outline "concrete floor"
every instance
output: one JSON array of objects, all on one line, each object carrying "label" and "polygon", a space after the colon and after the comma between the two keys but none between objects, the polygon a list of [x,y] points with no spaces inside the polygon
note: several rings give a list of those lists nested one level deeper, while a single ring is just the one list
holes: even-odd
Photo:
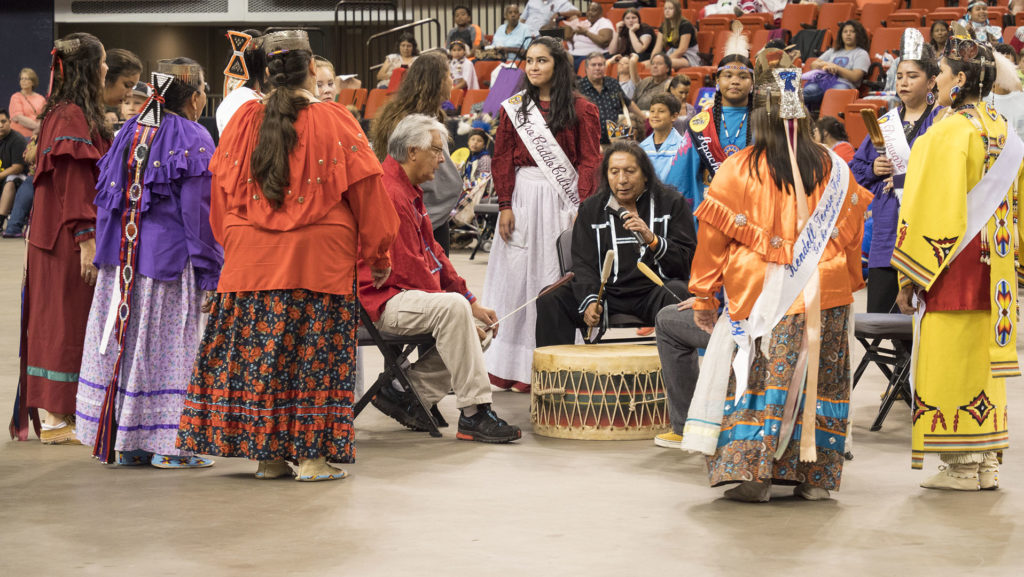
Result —
[{"label": "concrete floor", "polygon": [[[871,368],[853,396],[856,459],[847,463],[841,491],[825,502],[806,503],[779,486],[770,505],[745,505],[722,500],[720,490],[707,487],[703,458],[657,447],[650,442],[584,442],[537,437],[529,429],[529,396],[498,392],[493,403],[500,414],[524,427],[524,439],[510,446],[495,446],[457,441],[451,428],[441,440],[409,432],[370,407],[357,421],[358,463],[346,467],[352,476],[341,482],[311,484],[253,480],[254,464],[241,459],[220,459],[212,469],[185,471],[107,467],[93,462],[86,447],[44,447],[37,441],[0,443],[0,575],[128,575],[547,575],[614,576],[684,574],[699,570],[703,575],[782,574],[807,575],[825,569],[844,575],[1021,575],[1024,555],[1017,519],[1024,519],[1024,467],[1016,452],[1008,452],[1000,491],[973,493],[931,492],[917,486],[938,465],[937,458],[928,458],[925,472],[910,470],[909,410],[897,405],[881,432],[869,432],[882,389],[881,373]],[[0,323],[0,413],[6,426],[15,391],[20,271],[24,260],[21,241],[0,241],[0,262],[9,273],[0,278]],[[452,260],[480,295],[487,256],[471,262],[464,251]],[[1020,378],[1009,382],[1011,404],[1024,400]],[[381,361],[375,351],[368,354],[368,372],[376,375]],[[451,396],[441,404],[449,422],[457,418]]]}]

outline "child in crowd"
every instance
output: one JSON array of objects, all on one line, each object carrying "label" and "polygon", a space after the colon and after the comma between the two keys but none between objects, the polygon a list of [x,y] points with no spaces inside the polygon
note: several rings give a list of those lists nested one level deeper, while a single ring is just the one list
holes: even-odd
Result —
[{"label": "child in crowd", "polygon": [[654,96],[651,102],[648,119],[653,132],[641,144],[641,148],[646,152],[654,167],[659,179],[664,180],[667,176],[677,152],[683,141],[681,134],[672,125],[679,115],[681,110],[681,103],[676,97],[668,93],[662,93]]},{"label": "child in crowd", "polygon": [[815,139],[835,152],[845,161],[849,163],[853,160],[855,153],[854,147],[848,142],[848,138],[844,124],[836,118],[829,116],[824,116],[819,119],[814,127]]},{"label": "child in crowd", "polygon": [[126,121],[136,116],[141,110],[149,95],[147,84],[138,81],[130,94],[121,105],[121,117]]},{"label": "child in crowd", "polygon": [[691,88],[691,79],[682,73],[673,77],[669,85],[668,92],[679,100],[681,106],[679,115],[673,125],[679,133],[683,134],[690,118],[696,113],[696,109],[689,102],[689,96]]},{"label": "child in crowd", "polygon": [[460,40],[454,40],[449,46],[449,50],[451,58],[450,63],[450,67],[453,84],[453,89],[458,89],[467,90],[479,88],[478,80],[476,76],[475,69],[473,62],[467,58],[468,49],[465,43]]},{"label": "child in crowd", "polygon": [[467,188],[471,187],[474,182],[481,175],[491,173],[491,154],[488,149],[489,135],[481,129],[474,129],[471,133],[468,139],[467,146],[469,153],[465,162],[461,167],[463,178]]}]

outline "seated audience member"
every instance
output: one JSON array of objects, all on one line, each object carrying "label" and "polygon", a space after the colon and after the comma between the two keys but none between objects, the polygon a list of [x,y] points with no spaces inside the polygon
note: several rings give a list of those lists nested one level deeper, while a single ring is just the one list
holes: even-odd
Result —
[{"label": "seated audience member", "polygon": [[573,57],[573,70],[577,71],[582,63],[592,52],[602,52],[608,48],[615,32],[614,24],[607,18],[603,17],[603,8],[601,4],[595,1],[590,3],[585,18],[581,17],[566,22],[566,39],[569,43],[570,48],[569,52]]},{"label": "seated audience member", "polygon": [[646,78],[640,79],[638,72],[638,65],[635,59],[631,59],[629,67],[631,76],[636,87],[634,95],[634,99],[641,110],[649,110],[653,96],[666,93],[671,79],[671,62],[668,56],[662,53],[653,55],[649,62],[649,70],[651,75]]},{"label": "seated audience member", "polygon": [[539,35],[540,30],[554,28],[560,18],[569,18],[580,15],[580,11],[576,8],[571,0],[528,0],[523,13],[521,21],[527,25],[531,37]]},{"label": "seated audience member", "polygon": [[[368,263],[359,262],[359,298],[374,322],[383,331],[403,335],[430,333],[435,338],[437,346],[407,370],[412,384],[428,406],[438,403],[451,390],[455,390],[456,406],[461,410],[457,435],[459,439],[496,443],[510,442],[522,437],[519,427],[507,423],[496,415],[491,407],[491,392],[481,344],[489,342],[491,334],[483,329],[497,322],[495,312],[482,306],[456,271],[433,236],[432,226],[424,204],[421,184],[432,179],[435,171],[444,160],[446,128],[435,119],[419,114],[411,114],[398,123],[391,134],[383,167],[385,187],[398,213],[400,222],[398,235],[391,247],[392,273],[379,289],[373,286]],[[417,430],[426,430],[428,417],[412,392],[400,390],[388,382],[372,400],[375,407],[405,426]]]},{"label": "seated audience member", "polygon": [[961,22],[966,29],[973,30],[975,36],[979,41],[994,44],[1002,42],[1002,28],[994,24],[989,20],[988,13],[988,3],[984,0],[971,0],[967,8],[967,12]]},{"label": "seated audience member", "polygon": [[844,124],[834,117],[826,116],[819,119],[813,128],[816,140],[830,149],[834,151],[848,164],[853,160],[856,151],[849,141]]},{"label": "seated audience member", "polygon": [[[937,54],[941,54],[945,47],[950,31],[950,24],[942,20],[935,20],[931,26],[929,35],[930,37],[929,43]],[[1019,0],[1023,3],[1024,3],[1024,0]]]},{"label": "seated audience member", "polygon": [[868,35],[861,23],[855,20],[850,20],[839,25],[839,33],[836,38],[834,45],[810,65],[813,70],[803,75],[805,104],[812,110],[818,110],[825,91],[835,88],[840,89],[859,88],[870,66],[870,57],[867,50],[869,46]]},{"label": "seated audience member", "polygon": [[606,63],[604,55],[600,52],[594,52],[587,58],[586,76],[578,80],[578,87],[582,95],[598,107],[601,126],[601,144],[610,144],[607,127],[609,122],[616,126],[624,106],[633,114],[642,117],[642,113],[639,109],[624,92],[618,80],[605,75]]},{"label": "seated audience member", "polygon": [[4,224],[12,209],[17,189],[26,178],[26,165],[23,157],[27,141],[21,134],[13,130],[11,120],[7,109],[0,109],[0,185],[2,185],[2,195],[0,195],[0,231],[4,228]]},{"label": "seated audience member", "polygon": [[691,79],[687,76],[681,74],[673,77],[669,84],[668,93],[675,97],[679,101],[681,106],[679,115],[673,123],[674,127],[681,135],[684,134],[689,120],[696,112],[695,107],[689,103],[689,96],[691,88]]},{"label": "seated audience member", "polygon": [[126,121],[134,117],[141,112],[143,106],[149,96],[149,90],[148,85],[142,82],[138,82],[129,95],[121,105],[120,116]]},{"label": "seated audience member", "polygon": [[337,98],[336,73],[334,66],[329,60],[321,56],[314,55],[314,59],[316,68],[316,88],[317,96],[321,101],[330,102],[335,102]]},{"label": "seated audience member", "polygon": [[520,10],[517,4],[513,3],[506,6],[504,12],[505,22],[497,28],[492,39],[492,45],[498,50],[506,53],[506,61],[513,61],[519,55],[523,55],[532,37],[531,31],[525,23],[520,22]]},{"label": "seated audience member", "polygon": [[20,90],[12,95],[8,108],[14,130],[26,138],[30,138],[33,132],[39,125],[38,117],[46,105],[46,97],[36,92],[39,82],[38,76],[32,68],[24,68],[20,70],[19,79]]},{"label": "seated audience member", "polygon": [[659,180],[664,181],[670,171],[672,162],[682,144],[683,139],[681,135],[674,127],[674,122],[680,114],[681,106],[679,100],[670,94],[662,93],[653,97],[650,106],[648,119],[653,132],[641,143],[641,147],[650,159],[653,165]]},{"label": "seated audience member", "polygon": [[419,54],[418,45],[414,35],[410,32],[406,32],[400,35],[398,43],[398,52],[387,55],[383,64],[377,73],[378,88],[387,88],[394,70],[401,68],[408,68],[415,61]]},{"label": "seated audience member", "polygon": [[27,176],[21,183],[16,192],[13,207],[2,234],[3,238],[23,238],[25,234],[25,228],[28,224],[34,198],[34,180],[36,157],[36,145],[39,130],[38,126],[33,132],[31,140],[27,143],[23,157],[27,167],[26,172]]},{"label": "seated audience member", "polygon": [[453,15],[456,26],[448,31],[446,43],[449,45],[456,40],[461,40],[465,45],[471,49],[475,49],[480,47],[483,37],[482,31],[480,27],[472,22],[472,14],[468,7],[459,5],[454,8]]},{"label": "seated audience member", "polygon": [[633,7],[626,10],[621,21],[617,23],[616,28],[617,32],[609,45],[608,52],[613,55],[618,54],[639,62],[646,62],[651,58],[657,34],[655,30],[650,26],[641,22],[639,11]]},{"label": "seated audience member", "polygon": [[[571,282],[540,298],[537,302],[536,342],[538,347],[574,343],[576,329],[595,328],[602,324],[605,314],[623,313],[637,316],[648,326],[653,326],[658,310],[677,302],[671,291],[681,298],[687,298],[687,279],[696,244],[696,235],[692,213],[682,195],[662,184],[646,154],[635,142],[620,141],[610,145],[604,156],[597,193],[583,202],[573,226],[572,241],[572,271],[576,274]],[[603,303],[598,301],[602,264],[607,251],[615,252],[615,266],[606,284]],[[662,278],[669,290],[656,285],[639,271],[636,263],[642,261]],[[629,214],[624,220],[620,215],[620,209]]]},{"label": "seated audience member", "polygon": [[450,45],[449,49],[451,58],[449,64],[452,80],[452,89],[471,90],[480,89],[473,62],[467,58],[467,45],[460,40],[455,40]]},{"label": "seated audience member", "polygon": [[660,30],[661,34],[655,44],[653,53],[658,54],[663,52],[671,58],[671,66],[675,69],[701,65],[701,59],[698,52],[697,33],[695,26],[682,15],[682,3],[678,0],[666,0],[664,4],[664,19]]},{"label": "seated audience member", "polygon": [[[267,67],[266,56],[257,41],[262,35],[259,30],[250,29],[242,31],[253,38],[243,55],[249,75],[248,80],[242,85],[235,88],[224,96],[215,113],[218,134],[222,135],[230,120],[241,106],[251,100],[262,99],[262,89],[267,85],[266,72]],[[319,78],[319,68],[316,76]]]}]

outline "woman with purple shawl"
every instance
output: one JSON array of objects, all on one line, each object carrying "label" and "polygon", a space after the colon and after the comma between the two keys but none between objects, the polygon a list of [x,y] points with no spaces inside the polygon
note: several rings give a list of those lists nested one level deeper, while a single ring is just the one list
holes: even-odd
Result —
[{"label": "woman with purple shawl", "polygon": [[886,139],[886,146],[881,155],[867,136],[861,144],[850,165],[856,181],[875,195],[870,208],[872,227],[868,257],[867,287],[868,291],[867,313],[887,313],[898,312],[895,302],[899,289],[896,271],[890,263],[897,236],[898,217],[905,177],[907,160],[914,142],[931,126],[940,107],[935,105],[934,90],[938,68],[933,49],[925,43],[919,31],[911,29],[902,42],[904,56],[896,71],[896,90],[902,104],[878,120]]},{"label": "woman with purple shawl", "polygon": [[115,458],[118,465],[152,465],[159,468],[206,468],[214,462],[175,449],[177,429],[202,332],[201,310],[217,286],[223,259],[222,250],[213,237],[209,221],[211,175],[208,168],[215,146],[208,131],[196,122],[205,107],[207,87],[201,67],[191,59],[161,60],[153,77],[155,93],[139,115],[125,123],[107,154],[99,161],[100,175],[97,187],[96,266],[100,269],[89,318],[77,397],[78,437],[85,445],[95,445],[94,455],[109,463]]}]

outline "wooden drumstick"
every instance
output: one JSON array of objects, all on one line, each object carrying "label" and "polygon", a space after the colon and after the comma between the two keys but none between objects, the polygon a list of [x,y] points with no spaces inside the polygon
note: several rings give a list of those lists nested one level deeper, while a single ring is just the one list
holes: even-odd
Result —
[{"label": "wooden drumstick", "polygon": [[684,301],[670,289],[665,284],[661,278],[647,265],[639,260],[637,263],[637,269],[656,285],[663,288],[667,291],[680,302]]},{"label": "wooden drumstick", "polygon": [[532,298],[490,325],[486,326],[486,330],[490,330],[511,316],[520,311],[543,296],[549,294],[560,287],[571,281],[574,277],[574,273],[570,271],[554,283],[548,286],[540,292],[537,296]]},{"label": "wooden drumstick", "polygon": [[[615,252],[609,249],[605,255],[601,272],[601,281],[596,302],[600,305],[603,298],[603,294],[605,290],[606,284],[611,274],[614,263]],[[585,340],[589,341],[592,327],[588,326],[584,336]]]},{"label": "wooden drumstick", "polygon": [[881,131],[877,116],[877,112],[873,109],[869,108],[865,108],[860,110],[861,117],[864,122],[873,146],[879,156],[886,156],[884,136]]}]

